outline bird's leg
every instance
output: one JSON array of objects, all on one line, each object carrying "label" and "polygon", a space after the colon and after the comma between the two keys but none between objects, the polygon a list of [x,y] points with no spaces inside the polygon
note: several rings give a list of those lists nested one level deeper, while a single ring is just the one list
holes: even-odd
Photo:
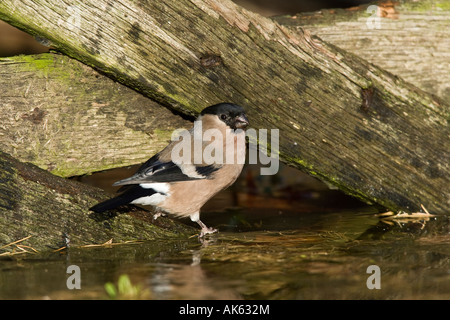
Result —
[{"label": "bird's leg", "polygon": [[205,237],[204,236],[207,234],[211,234],[216,232],[219,230],[212,228],[208,228],[199,218],[200,215],[199,212],[197,212],[195,213],[190,215],[191,220],[199,224],[201,228],[201,233],[200,231],[199,238]]},{"label": "bird's leg", "polygon": [[205,236],[207,234],[211,234],[217,232],[218,230],[214,228],[210,228],[205,225],[201,220],[197,220],[199,221],[196,221],[201,227],[202,228],[200,234],[199,233],[199,238],[201,238]]}]

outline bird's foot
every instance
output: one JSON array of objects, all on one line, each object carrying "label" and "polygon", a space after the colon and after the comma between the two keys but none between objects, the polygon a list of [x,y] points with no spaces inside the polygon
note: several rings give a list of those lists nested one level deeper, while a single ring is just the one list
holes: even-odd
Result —
[{"label": "bird's foot", "polygon": [[199,212],[195,212],[195,213],[190,215],[191,220],[195,222],[201,227],[201,231],[198,237],[202,239],[205,235],[214,233],[218,231],[217,229],[212,228],[208,228],[199,218]]},{"label": "bird's foot", "polygon": [[204,227],[203,226],[199,235],[199,238],[203,238],[205,235],[214,233],[218,232],[218,230],[213,228],[209,228],[205,226]]},{"label": "bird's foot", "polygon": [[162,212],[156,212],[153,216],[153,220],[155,220],[161,216],[163,216],[167,215]]}]

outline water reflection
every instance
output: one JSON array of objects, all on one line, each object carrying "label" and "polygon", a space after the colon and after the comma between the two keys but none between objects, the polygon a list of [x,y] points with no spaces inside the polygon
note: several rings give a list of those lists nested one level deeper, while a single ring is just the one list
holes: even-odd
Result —
[{"label": "water reflection", "polygon": [[[154,299],[435,299],[450,299],[450,225],[448,216],[408,221],[386,221],[375,216],[377,209],[357,202],[320,185],[306,188],[292,184],[282,177],[269,188],[260,180],[258,190],[249,188],[250,175],[244,175],[235,189],[222,193],[204,209],[204,222],[218,228],[220,232],[201,240],[195,237],[184,239],[170,239],[107,247],[72,248],[68,251],[43,253],[0,260],[0,299],[110,299],[104,287],[106,283],[116,284],[121,275],[127,275],[134,286],[139,289],[134,295],[120,296],[115,298]],[[66,285],[67,269],[71,265],[78,265],[81,271],[81,290],[69,290]],[[367,269],[372,264],[380,267],[381,290],[367,288],[366,282],[369,276]]]},{"label": "water reflection", "polygon": [[[427,222],[423,228],[392,226],[385,224],[370,214],[371,207],[357,213],[349,211],[324,214],[303,217],[302,227],[295,226],[289,230],[262,230],[242,232],[223,231],[202,241],[195,238],[181,240],[161,241],[102,248],[72,249],[68,252],[29,256],[23,259],[2,261],[0,277],[1,283],[0,298],[57,299],[99,299],[108,298],[103,286],[108,282],[116,283],[120,275],[127,274],[132,283],[151,293],[143,297],[151,299],[376,299],[450,299],[449,223],[448,218],[441,217]],[[82,273],[82,290],[68,290],[65,286],[67,265],[78,264]],[[379,265],[381,272],[381,290],[369,290],[366,285],[368,265]]]},{"label": "water reflection", "polygon": [[[313,232],[298,231],[282,232],[250,232],[234,234],[221,234],[214,239],[201,244],[198,249],[183,252],[175,260],[172,256],[172,268],[162,268],[166,271],[165,280],[173,284],[172,290],[166,292],[162,298],[233,299],[361,299],[373,298],[400,299],[449,298],[450,290],[450,273],[448,240],[448,219],[430,221],[424,229],[424,234],[418,238],[403,231],[399,234],[387,229],[383,240],[364,240],[354,223],[361,219],[372,220],[366,216],[359,219],[347,219],[345,230],[353,231],[338,232],[324,229]],[[370,290],[366,287],[367,267],[374,264],[378,265],[382,273],[382,290]],[[186,260],[189,255],[192,262],[181,265],[177,263],[182,255]]]},{"label": "water reflection", "polygon": [[[382,240],[366,239],[364,225],[372,223],[374,227],[379,223],[366,215],[356,217],[343,213],[328,215],[334,221],[341,221],[337,231],[323,228],[323,221],[316,221],[309,226],[310,230],[293,230],[281,232],[269,231],[262,231],[235,233],[222,233],[199,244],[190,243],[189,247],[153,265],[154,269],[149,286],[152,290],[155,299],[361,299],[382,298],[393,299],[448,298],[450,293],[449,276],[448,223],[445,219],[430,221],[424,229],[424,233],[418,238],[406,232],[397,233],[390,229],[386,229]],[[378,265],[382,273],[382,290],[369,290],[366,286],[368,265]]]}]

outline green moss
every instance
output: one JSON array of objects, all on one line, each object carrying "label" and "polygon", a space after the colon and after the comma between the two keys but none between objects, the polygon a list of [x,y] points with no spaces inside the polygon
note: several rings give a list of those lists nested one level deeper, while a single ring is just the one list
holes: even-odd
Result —
[{"label": "green moss", "polygon": [[161,140],[165,140],[170,141],[172,136],[173,130],[169,130],[159,129],[155,128],[157,129],[154,129],[154,134],[158,136],[160,139]]},{"label": "green moss", "polygon": [[44,54],[38,55],[20,55],[12,58],[14,59],[18,62],[23,62],[28,63],[31,68],[34,68],[34,70],[47,70],[52,67],[54,66],[53,54],[45,53]]},{"label": "green moss", "polygon": [[42,53],[44,54],[32,55],[21,55],[8,58],[15,62],[16,62],[21,71],[28,72],[26,71],[33,72],[38,76],[47,77],[51,75],[53,79],[55,79],[65,83],[78,76],[73,72],[79,69],[72,67],[73,68],[61,67],[57,62],[58,57],[51,53]]},{"label": "green moss", "polygon": [[271,113],[270,116],[271,118],[277,121],[282,121],[281,117],[277,114],[275,114]]},{"label": "green moss", "polygon": [[89,166],[89,169],[82,166],[67,165],[65,161],[57,164],[55,169],[51,170],[50,172],[55,175],[66,178],[86,174],[86,172],[92,172],[103,171],[111,169],[115,169],[119,167],[123,167],[136,164],[136,163],[125,162],[103,163],[96,163],[96,166]]},{"label": "green moss", "polygon": [[450,2],[447,0],[436,1],[434,0],[427,0],[425,1],[416,1],[418,2],[409,1],[402,3],[401,6],[402,10],[405,10],[417,12],[429,12],[437,10],[442,11],[450,11]]},{"label": "green moss", "polygon": [[448,1],[444,1],[436,3],[435,2],[435,6],[440,9],[444,11],[450,11],[450,2]]}]

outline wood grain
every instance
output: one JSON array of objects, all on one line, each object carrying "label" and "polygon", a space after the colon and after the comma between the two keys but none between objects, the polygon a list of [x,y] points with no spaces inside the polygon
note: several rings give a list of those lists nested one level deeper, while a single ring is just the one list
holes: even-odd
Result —
[{"label": "wood grain", "polygon": [[0,59],[0,85],[2,89],[0,93],[0,148],[20,160],[31,162],[55,174],[65,177],[90,173],[144,162],[170,142],[172,131],[178,128],[190,127],[191,123],[155,102],[97,72],[91,68],[69,57],[55,54],[30,55]]},{"label": "wood grain", "polygon": [[273,18],[280,24],[298,29],[303,28],[308,30],[314,35],[347,51],[351,52],[415,85],[420,88],[441,98],[445,101],[450,101],[450,7],[447,0],[425,1],[414,1],[377,1],[357,7],[346,9],[330,9]]},{"label": "wood grain", "polygon": [[[185,114],[194,115],[208,105],[229,100],[245,106],[254,128],[280,129],[280,153],[283,160],[363,200],[395,210],[417,211],[421,203],[432,213],[447,213],[450,202],[449,107],[445,102],[355,55],[315,37],[306,29],[295,30],[241,8],[229,1],[201,0],[169,2],[103,1],[19,1],[5,0],[0,3],[0,18],[32,34],[38,35],[60,51],[100,70],[104,73],[157,101]],[[204,57],[218,56],[217,63],[204,65]]]},{"label": "wood grain", "polygon": [[54,175],[31,164],[21,162],[0,151],[0,248],[0,254],[9,254],[20,252],[15,246],[5,246],[10,243],[30,236],[22,245],[29,246],[27,251],[49,251],[69,246],[76,247],[85,245],[102,244],[111,240],[115,244],[129,241],[177,238],[181,237],[186,238],[198,231],[177,221],[162,217],[153,222],[151,212],[129,206],[110,214],[98,214],[88,211],[89,207],[101,200],[111,197],[102,190],[75,181],[61,178]]}]

